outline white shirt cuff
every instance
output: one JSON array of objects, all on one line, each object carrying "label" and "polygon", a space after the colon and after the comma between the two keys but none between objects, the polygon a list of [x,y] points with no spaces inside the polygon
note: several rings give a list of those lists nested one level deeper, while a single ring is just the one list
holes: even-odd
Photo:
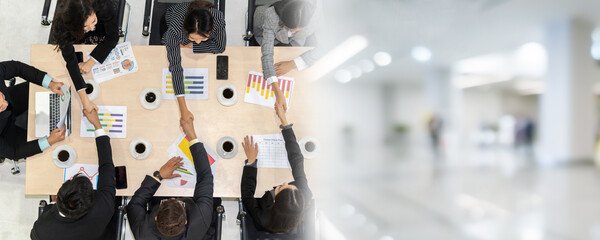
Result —
[{"label": "white shirt cuff", "polygon": [[307,68],[308,67],[304,60],[300,57],[298,57],[294,59],[294,61],[296,65],[298,71],[301,71]]},{"label": "white shirt cuff", "polygon": [[94,133],[96,138],[103,136],[106,136],[106,133],[104,129],[102,128],[95,130],[95,132]]},{"label": "white shirt cuff", "polygon": [[175,97],[184,97],[185,95],[186,94],[183,94],[179,95],[175,95]]},{"label": "white shirt cuff", "polygon": [[270,85],[274,82],[278,81],[278,78],[276,76],[272,76],[272,77],[267,78],[267,84]]}]

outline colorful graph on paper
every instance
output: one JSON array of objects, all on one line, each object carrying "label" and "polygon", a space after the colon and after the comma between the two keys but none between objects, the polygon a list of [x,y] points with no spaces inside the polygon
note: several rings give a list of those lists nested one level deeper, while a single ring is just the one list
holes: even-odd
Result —
[{"label": "colorful graph on paper", "polygon": [[93,189],[97,189],[98,173],[98,165],[90,164],[74,164],[73,166],[64,169],[63,178],[63,183],[71,179],[76,175],[81,174],[81,175],[86,177],[91,181],[93,185]]},{"label": "colorful graph on paper", "polygon": [[[196,175],[194,163],[192,155],[190,151],[189,143],[189,139],[183,133],[176,140],[167,150],[170,157],[181,156],[183,164],[182,166],[175,170],[174,174],[178,174],[182,177],[178,178],[170,179],[166,180],[169,186],[173,187],[186,188],[194,188],[196,183]],[[206,152],[213,176],[215,176],[216,168],[215,164],[219,159],[219,157],[214,150],[209,147],[200,139],[199,139],[201,143],[203,143]]]},{"label": "colorful graph on paper", "polygon": [[[208,68],[185,68],[183,73],[184,77],[184,82],[185,100],[208,100]],[[176,100],[172,76],[168,68],[163,68],[163,98],[170,100]]]},{"label": "colorful graph on paper", "polygon": [[[275,103],[275,94],[271,85],[267,85],[266,79],[263,78],[263,74],[250,70],[246,87],[244,101],[246,102],[260,105],[273,108]],[[290,108],[290,100],[292,97],[294,86],[294,79],[287,77],[278,77],[278,83],[285,97],[288,109]]]},{"label": "colorful graph on paper", "polygon": [[[98,116],[101,124],[104,130],[109,137],[114,138],[126,138],[127,116],[127,106],[98,106]],[[87,119],[82,113],[80,133],[80,137],[86,137],[90,138],[95,137],[95,127]]]},{"label": "colorful graph on paper", "polygon": [[[92,75],[95,81],[99,83],[121,76],[128,74],[138,72],[138,65],[133,52],[130,42],[125,42],[120,44],[119,44],[112,50],[103,63],[96,63],[92,68]],[[88,53],[88,57],[91,55]]]}]

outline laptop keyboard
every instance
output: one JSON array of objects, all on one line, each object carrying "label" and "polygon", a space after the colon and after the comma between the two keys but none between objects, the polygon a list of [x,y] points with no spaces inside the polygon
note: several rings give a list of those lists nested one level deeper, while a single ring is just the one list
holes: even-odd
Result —
[{"label": "laptop keyboard", "polygon": [[60,117],[60,96],[57,94],[50,94],[50,105],[49,103],[50,109],[50,120],[49,131],[51,132],[57,127],[55,126],[59,123]]}]

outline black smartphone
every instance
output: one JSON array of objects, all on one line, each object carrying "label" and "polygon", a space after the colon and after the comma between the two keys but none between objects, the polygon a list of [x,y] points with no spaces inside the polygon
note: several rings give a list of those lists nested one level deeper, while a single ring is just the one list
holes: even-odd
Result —
[{"label": "black smartphone", "polygon": [[127,180],[126,167],[124,166],[118,166],[116,167],[115,168],[116,187],[118,189],[126,189],[127,187]]},{"label": "black smartphone", "polygon": [[83,62],[83,52],[75,52],[78,62]]},{"label": "black smartphone", "polygon": [[227,80],[228,78],[228,56],[217,56],[217,79],[220,80]]}]

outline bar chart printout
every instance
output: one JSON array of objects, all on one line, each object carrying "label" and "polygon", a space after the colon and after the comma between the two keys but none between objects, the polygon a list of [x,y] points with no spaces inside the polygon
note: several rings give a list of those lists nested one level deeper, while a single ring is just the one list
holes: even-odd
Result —
[{"label": "bar chart printout", "polygon": [[[184,77],[184,82],[185,100],[208,100],[208,68],[185,68],[183,73]],[[163,88],[162,93],[164,99],[170,100],[174,100],[176,99],[173,82],[173,77],[168,68],[164,68],[162,74]]]},{"label": "bar chart printout", "polygon": [[[274,91],[271,85],[268,85],[266,80],[261,73],[250,71],[247,82],[245,92],[244,102],[255,104],[268,107],[273,108],[276,100]],[[278,77],[278,83],[280,88],[286,100],[287,106],[289,110],[290,107],[290,101],[292,97],[294,86],[294,79],[287,77]]]},{"label": "bar chart printout", "polygon": [[[114,138],[126,138],[127,116],[127,106],[98,106],[98,116],[101,124],[104,130],[109,137]],[[95,138],[95,128],[82,113],[80,129],[80,137]]]}]

